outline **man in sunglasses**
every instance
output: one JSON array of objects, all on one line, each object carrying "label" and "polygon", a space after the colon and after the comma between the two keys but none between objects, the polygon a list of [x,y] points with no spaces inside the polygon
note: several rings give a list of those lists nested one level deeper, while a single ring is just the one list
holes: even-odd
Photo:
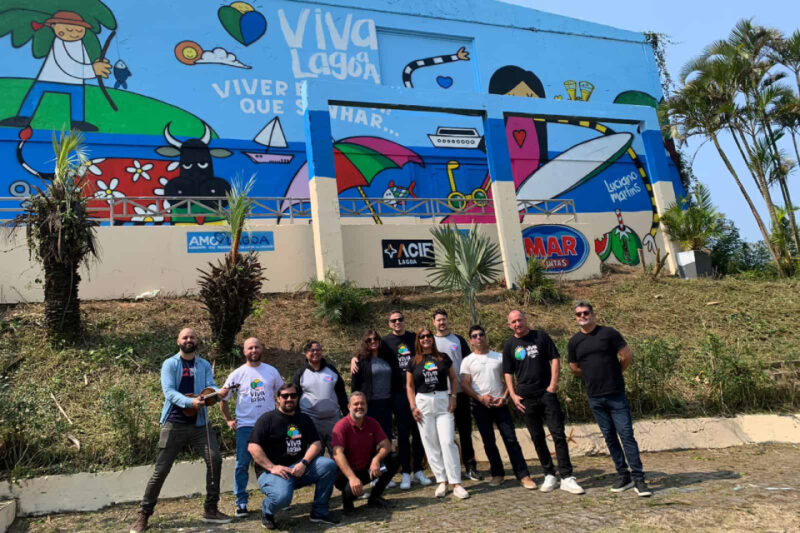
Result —
[{"label": "man in sunglasses", "polygon": [[337,473],[335,461],[321,455],[322,444],[311,418],[297,409],[299,393],[297,385],[289,382],[278,389],[276,396],[277,409],[261,415],[256,423],[250,438],[248,449],[255,463],[255,470],[259,486],[265,496],[262,505],[262,526],[266,529],[275,529],[275,511],[288,507],[291,502],[294,490],[314,483],[315,491],[310,517],[310,521],[334,525],[340,522],[329,513],[329,503]]},{"label": "man in sunglasses", "polygon": [[587,392],[589,404],[603,435],[619,476],[618,480],[611,488],[611,492],[621,492],[633,487],[639,497],[649,497],[651,493],[644,480],[644,474],[637,442],[634,437],[631,411],[625,392],[623,373],[633,362],[633,354],[621,334],[613,328],[597,325],[593,307],[589,302],[579,301],[575,306],[575,316],[580,329],[568,342],[568,362],[573,373],[583,377]]},{"label": "man in sunglasses", "polygon": [[469,341],[473,351],[462,362],[460,370],[461,390],[472,399],[473,414],[484,444],[484,449],[489,460],[492,478],[489,485],[498,487],[502,484],[505,474],[503,464],[495,440],[494,425],[498,428],[510,459],[515,476],[526,489],[533,490],[536,486],[532,479],[516,436],[513,420],[506,404],[508,394],[503,376],[502,357],[500,353],[490,350],[485,331],[481,325],[473,325],[469,331]]}]

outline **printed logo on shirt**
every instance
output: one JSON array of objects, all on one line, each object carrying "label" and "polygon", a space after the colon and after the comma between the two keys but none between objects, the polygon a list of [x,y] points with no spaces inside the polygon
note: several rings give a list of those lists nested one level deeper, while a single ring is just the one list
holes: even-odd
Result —
[{"label": "printed logo on shirt", "polygon": [[456,353],[458,351],[459,347],[459,346],[455,344],[451,344],[449,348],[453,353]]},{"label": "printed logo on shirt", "polygon": [[514,350],[514,355],[515,359],[522,361],[526,356],[527,352],[524,347],[520,346],[519,346]]},{"label": "printed logo on shirt", "polygon": [[303,436],[300,433],[298,428],[294,425],[290,425],[287,431],[287,436],[291,438],[292,439],[299,439]]},{"label": "printed logo on shirt", "polygon": [[302,449],[302,443],[301,436],[299,429],[294,425],[290,425],[287,432],[287,436],[290,437],[286,439],[286,451],[287,455],[295,455],[300,453]]},{"label": "printed logo on shirt", "polygon": [[422,372],[425,384],[428,385],[436,385],[438,382],[438,366],[432,361],[427,361],[423,366],[423,372]]},{"label": "printed logo on shirt", "polygon": [[411,358],[411,353],[409,349],[406,345],[401,343],[397,349],[397,355],[398,363],[400,368],[405,371],[407,368]]},{"label": "printed logo on shirt", "polygon": [[264,386],[264,382],[257,378],[251,382],[251,389],[256,389],[263,388]]},{"label": "printed logo on shirt", "polygon": [[184,367],[182,370],[182,378],[191,377],[193,378],[195,375],[195,367]]},{"label": "printed logo on shirt", "polygon": [[249,395],[250,403],[257,403],[265,401],[267,396],[266,394],[265,385],[263,381],[257,378],[256,378],[251,381]]},{"label": "printed logo on shirt", "polygon": [[538,347],[536,344],[532,344],[527,346],[527,356],[531,358],[535,358],[538,354]]},{"label": "printed logo on shirt", "polygon": [[329,383],[334,381],[334,376],[328,375],[324,375],[322,380]]},{"label": "printed logo on shirt", "polygon": [[428,371],[436,371],[437,367],[435,363],[431,361],[424,363],[424,369]]}]

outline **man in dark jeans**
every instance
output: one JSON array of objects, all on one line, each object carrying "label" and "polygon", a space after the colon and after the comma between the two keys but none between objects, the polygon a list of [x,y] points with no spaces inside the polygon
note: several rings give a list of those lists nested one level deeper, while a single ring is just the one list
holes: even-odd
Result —
[{"label": "man in dark jeans", "polygon": [[[524,413],[526,424],[546,477],[540,489],[543,492],[551,492],[559,484],[555,476],[555,470],[545,436],[543,421],[547,424],[554,442],[560,477],[560,489],[575,494],[584,494],[583,490],[572,475],[572,469],[564,426],[565,417],[557,395],[560,367],[559,354],[553,342],[547,333],[529,329],[525,315],[517,309],[508,314],[508,326],[515,334],[506,341],[503,351],[503,369],[509,394],[518,410]],[[514,391],[514,377],[516,378],[519,395]]]},{"label": "man in dark jeans", "polygon": [[391,452],[391,443],[376,420],[367,416],[367,400],[364,393],[356,391],[350,395],[348,406],[349,414],[338,421],[334,427],[332,439],[333,455],[339,470],[335,485],[342,493],[344,513],[349,514],[354,511],[354,501],[363,494],[363,484],[377,479],[368,499],[368,506],[387,510],[392,505],[381,496],[399,467],[399,459],[397,454]]},{"label": "man in dark jeans", "polygon": [[[214,430],[209,427],[203,400],[198,394],[206,387],[217,388],[214,382],[212,367],[208,361],[195,355],[198,344],[196,333],[190,328],[185,328],[179,334],[177,341],[179,352],[163,362],[161,372],[161,382],[165,400],[160,421],[161,426],[155,470],[147,485],[136,522],[129,529],[130,533],[143,533],[148,527],[148,519],[153,513],[161,489],[179,452],[187,446],[205,459],[207,468],[205,510],[202,517],[203,521],[213,523],[228,523],[232,519],[218,510],[222,459]],[[228,394],[228,389],[219,389],[218,394],[222,398]],[[183,411],[188,408],[197,409],[194,414],[188,415]],[[187,394],[195,394],[193,398]]]},{"label": "man in dark jeans", "polygon": [[620,333],[611,327],[597,325],[593,307],[589,302],[581,301],[575,305],[576,320],[581,329],[568,342],[568,360],[573,373],[583,377],[587,392],[589,404],[603,435],[619,476],[618,480],[611,488],[611,492],[621,492],[633,487],[639,496],[650,496],[651,492],[646,485],[638,445],[634,437],[631,411],[625,392],[623,373],[633,361],[633,354]]},{"label": "man in dark jeans", "polygon": [[460,370],[461,390],[472,399],[473,414],[484,444],[484,448],[490,464],[492,478],[489,486],[498,486],[502,484],[505,474],[503,464],[496,443],[494,425],[498,428],[509,456],[515,476],[526,489],[533,490],[537,486],[532,480],[520,446],[517,440],[513,420],[506,405],[507,391],[503,378],[502,357],[500,353],[490,350],[484,328],[479,325],[473,325],[469,331],[469,341],[473,351],[462,362]]}]

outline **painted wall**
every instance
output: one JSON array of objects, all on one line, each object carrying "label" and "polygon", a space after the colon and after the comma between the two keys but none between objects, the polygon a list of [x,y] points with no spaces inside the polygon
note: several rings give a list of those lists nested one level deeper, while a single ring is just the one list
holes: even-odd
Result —
[{"label": "painted wall", "polygon": [[[105,199],[138,196],[219,196],[236,177],[256,176],[255,196],[309,198],[300,83],[313,79],[441,91],[443,101],[460,91],[563,100],[654,106],[662,96],[651,48],[639,34],[486,0],[461,2],[408,2],[344,0],[325,4],[289,1],[215,3],[105,0],[37,0],[35,8],[15,0],[0,0],[0,46],[4,59],[0,69],[0,165],[0,196],[26,196],[39,179],[32,173],[47,171],[52,161],[51,132],[68,126],[84,130],[90,159],[83,169],[95,209],[109,209]],[[675,196],[683,193],[673,164],[658,176],[647,173],[643,140],[633,125],[597,123],[582,117],[557,121],[541,117],[508,116],[505,123],[518,199],[573,198],[578,213],[597,215],[597,222],[582,231],[590,254],[604,261],[638,264],[638,247],[653,252],[658,245],[652,184],[665,183]],[[440,113],[330,106],[338,193],[343,198],[382,197],[398,202],[407,197],[450,198],[454,214],[446,222],[493,222],[493,217],[471,217],[475,204],[491,195],[481,121],[476,117]],[[165,222],[138,208],[129,225],[158,225]],[[186,217],[179,223],[218,224],[211,217]]]}]

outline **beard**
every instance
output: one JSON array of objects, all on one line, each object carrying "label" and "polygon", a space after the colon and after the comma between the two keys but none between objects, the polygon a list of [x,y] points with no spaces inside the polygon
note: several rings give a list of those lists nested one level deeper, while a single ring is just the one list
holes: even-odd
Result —
[{"label": "beard", "polygon": [[248,354],[245,356],[247,361],[254,362],[259,362],[262,358],[261,354]]},{"label": "beard", "polygon": [[183,353],[190,354],[195,352],[197,348],[197,344],[192,342],[185,342],[180,345],[180,348]]}]

